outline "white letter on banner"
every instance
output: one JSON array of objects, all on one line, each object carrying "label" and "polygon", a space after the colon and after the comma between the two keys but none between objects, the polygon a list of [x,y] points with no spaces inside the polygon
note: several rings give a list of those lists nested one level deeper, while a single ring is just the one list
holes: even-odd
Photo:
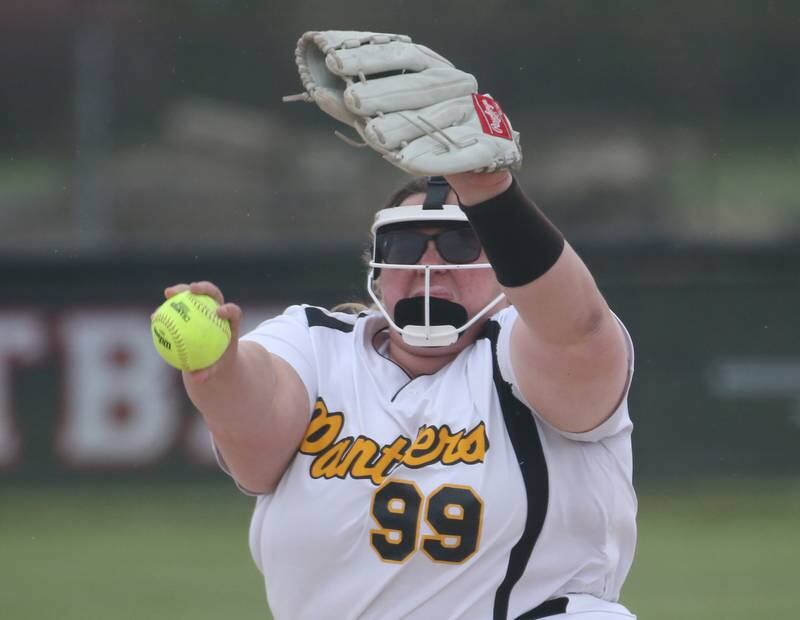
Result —
[{"label": "white letter on banner", "polygon": [[74,314],[64,318],[60,327],[65,359],[66,408],[59,440],[59,451],[71,466],[137,466],[155,463],[164,456],[174,443],[180,419],[177,407],[177,392],[176,371],[167,366],[154,349],[149,332],[149,316],[147,312],[106,311]]},{"label": "white letter on banner", "polygon": [[19,457],[20,449],[20,439],[14,423],[15,413],[13,409],[11,370],[13,364],[31,364],[43,359],[47,351],[46,332],[46,324],[42,318],[32,313],[14,312],[0,313],[0,467],[7,467],[13,465]]}]

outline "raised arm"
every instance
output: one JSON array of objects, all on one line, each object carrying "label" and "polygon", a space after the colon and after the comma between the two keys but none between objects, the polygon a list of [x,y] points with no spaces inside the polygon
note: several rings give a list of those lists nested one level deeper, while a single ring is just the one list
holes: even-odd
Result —
[{"label": "raised arm", "polygon": [[183,381],[189,397],[203,416],[219,451],[232,475],[243,488],[255,493],[269,492],[274,489],[300,444],[308,421],[309,403],[305,386],[292,367],[257,343],[238,340],[242,311],[236,304],[226,303],[219,288],[208,282],[174,285],[164,290],[167,298],[189,288],[193,293],[210,295],[220,303],[217,315],[230,321],[232,334],[231,343],[221,358],[211,367],[197,371],[183,373]]},{"label": "raised arm", "polygon": [[[628,350],[625,335],[606,303],[586,265],[535,206],[512,182],[511,174],[504,171],[492,174],[460,174],[447,177],[478,234],[511,303],[516,307],[520,318],[514,325],[511,343],[512,366],[523,395],[542,417],[559,429],[571,432],[592,430],[611,415],[623,396],[628,376]],[[480,209],[471,213],[470,208],[476,206]]]},{"label": "raised arm", "polygon": [[[511,359],[523,395],[549,422],[566,431],[587,431],[610,416],[623,394],[627,377],[627,351],[623,334],[582,261],[531,202],[513,190],[510,172],[523,162],[519,137],[497,101],[487,93],[479,93],[477,80],[440,55],[402,35],[345,31],[306,32],[298,43],[295,57],[305,93],[288,99],[315,102],[323,112],[353,127],[368,146],[394,165],[413,175],[445,176],[458,195],[511,302],[517,307],[521,320],[514,326]],[[469,207],[483,214],[478,226]],[[492,217],[492,211],[505,215]]]}]

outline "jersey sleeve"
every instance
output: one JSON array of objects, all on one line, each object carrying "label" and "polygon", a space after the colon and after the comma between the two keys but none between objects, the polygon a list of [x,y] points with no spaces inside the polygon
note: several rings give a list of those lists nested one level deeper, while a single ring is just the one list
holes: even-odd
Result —
[{"label": "jersey sleeve", "polygon": [[271,353],[280,357],[290,365],[295,370],[305,386],[309,396],[309,412],[313,410],[318,387],[318,378],[314,350],[307,318],[304,306],[295,305],[287,308],[283,314],[265,321],[248,333],[241,337],[239,341],[249,341],[258,343]]},{"label": "jersey sleeve", "polygon": [[625,336],[628,352],[628,373],[625,387],[619,403],[613,413],[606,420],[596,427],[588,431],[578,433],[563,431],[554,427],[541,417],[524,397],[521,392],[512,366],[510,350],[511,334],[514,323],[518,316],[516,309],[512,307],[508,307],[499,312],[492,318],[500,324],[500,331],[498,339],[497,354],[499,369],[504,380],[511,384],[514,396],[528,407],[543,424],[547,424],[563,436],[576,441],[592,442],[599,441],[623,432],[629,432],[632,427],[628,409],[628,396],[633,375],[634,365],[634,351],[631,337],[624,325],[616,315],[613,316],[618,322]]}]

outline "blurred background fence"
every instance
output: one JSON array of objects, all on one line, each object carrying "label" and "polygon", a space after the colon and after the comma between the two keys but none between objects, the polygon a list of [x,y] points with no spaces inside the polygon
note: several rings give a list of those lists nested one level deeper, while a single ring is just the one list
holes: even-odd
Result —
[{"label": "blurred background fence", "polygon": [[[361,255],[373,212],[405,176],[368,150],[353,149],[334,138],[335,123],[310,105],[281,103],[281,96],[300,91],[293,60],[294,43],[304,30],[338,28],[409,33],[478,77],[481,90],[497,96],[522,138],[525,162],[518,179],[581,252],[637,344],[637,371],[632,393],[637,483],[642,491],[641,546],[627,596],[645,618],[746,618],[796,614],[793,582],[800,513],[800,341],[797,328],[800,221],[800,4],[791,0],[563,1],[324,2],[308,0],[274,3],[245,0],[11,0],[0,3],[0,459],[0,579],[0,615],[11,618],[76,617],[262,617],[261,590],[245,557],[247,500],[238,497],[212,463],[207,434],[179,385],[152,349],[146,324],[167,283],[211,278],[245,308],[249,326],[299,301],[323,305],[365,298]],[[121,572],[98,570],[92,550],[112,552]],[[63,605],[59,608],[32,593],[43,581]],[[223,584],[204,560],[212,556],[230,572]],[[123,583],[155,597],[149,606],[118,587]],[[169,554],[169,545],[191,534],[191,542]],[[131,547],[121,547],[119,532],[132,532]],[[235,518],[240,530],[220,529],[223,520]],[[211,509],[214,525],[199,515]]]},{"label": "blurred background fence", "polygon": [[[213,460],[202,424],[184,394],[178,375],[165,366],[149,340],[148,314],[160,301],[159,292],[166,283],[207,277],[219,283],[231,298],[243,300],[249,327],[302,300],[324,306],[351,299],[363,300],[364,271],[357,249],[329,247],[257,253],[119,254],[102,259],[82,256],[4,257],[0,269],[8,299],[0,308],[0,460],[8,477],[48,480],[122,475],[178,477],[206,473]],[[797,474],[800,470],[800,350],[795,338],[800,248],[786,245],[629,244],[577,247],[592,268],[612,307],[627,323],[639,352],[631,402],[636,428],[636,462],[638,478],[669,479],[715,475]]]}]

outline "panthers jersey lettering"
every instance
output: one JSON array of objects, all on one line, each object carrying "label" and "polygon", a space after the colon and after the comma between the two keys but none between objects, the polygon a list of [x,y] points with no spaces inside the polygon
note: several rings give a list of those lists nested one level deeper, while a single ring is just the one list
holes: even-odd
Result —
[{"label": "panthers jersey lettering", "polygon": [[400,435],[387,445],[381,446],[372,438],[363,436],[339,438],[345,421],[344,413],[330,412],[322,398],[318,398],[304,439],[299,450],[303,454],[315,456],[308,470],[312,478],[346,478],[368,479],[375,485],[381,485],[398,465],[414,468],[420,468],[435,463],[447,465],[478,463],[483,461],[489,443],[483,421],[468,431],[464,429],[454,433],[445,425],[440,428],[426,425],[421,426],[413,439]]}]

